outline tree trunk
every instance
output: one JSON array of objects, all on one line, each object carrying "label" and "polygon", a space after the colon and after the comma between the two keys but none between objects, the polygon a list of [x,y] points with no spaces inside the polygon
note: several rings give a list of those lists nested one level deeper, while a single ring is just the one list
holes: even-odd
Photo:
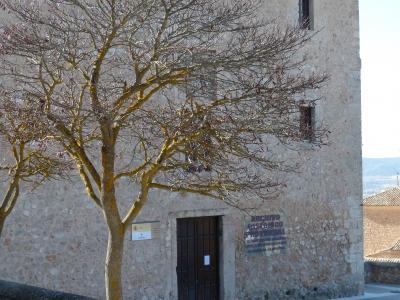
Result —
[{"label": "tree trunk", "polygon": [[125,230],[121,220],[118,208],[118,203],[115,194],[115,177],[114,173],[115,161],[115,147],[116,137],[114,136],[113,121],[107,118],[100,120],[100,124],[102,135],[102,149],[101,147],[103,172],[101,182],[101,200],[105,220],[108,226],[108,243],[105,267],[105,274],[106,296],[106,300],[122,300],[122,271],[123,247]]},{"label": "tree trunk", "polygon": [[114,228],[109,228],[108,243],[106,260],[105,267],[106,296],[107,300],[122,300],[122,271],[121,273],[123,254],[124,234],[121,223],[121,226]]},{"label": "tree trunk", "polygon": [[6,217],[4,216],[0,216],[0,240],[2,235],[2,234],[5,221]]}]

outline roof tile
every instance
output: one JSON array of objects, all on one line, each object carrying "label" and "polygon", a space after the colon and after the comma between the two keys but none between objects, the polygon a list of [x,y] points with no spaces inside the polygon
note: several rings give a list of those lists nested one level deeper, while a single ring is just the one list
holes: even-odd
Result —
[{"label": "roof tile", "polygon": [[372,196],[368,197],[363,200],[363,206],[400,206],[400,187],[394,187],[396,188],[392,188],[385,191]]},{"label": "roof tile", "polygon": [[367,256],[366,258],[370,259],[383,260],[400,260],[400,240],[398,240],[392,247],[386,250]]}]

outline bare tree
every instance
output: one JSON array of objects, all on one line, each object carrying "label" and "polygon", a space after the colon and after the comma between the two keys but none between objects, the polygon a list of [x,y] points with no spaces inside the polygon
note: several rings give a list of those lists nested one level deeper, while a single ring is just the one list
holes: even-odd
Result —
[{"label": "bare tree", "polygon": [[[266,21],[258,16],[259,1],[240,0],[230,1],[198,0],[89,0],[18,1],[4,0],[4,8],[12,17],[12,21],[2,26],[0,50],[1,62],[2,90],[19,97],[43,113],[52,123],[52,138],[62,145],[73,160],[89,195],[103,213],[108,227],[108,244],[105,271],[107,299],[122,299],[121,274],[124,235],[145,204],[151,189],[200,194],[239,207],[241,199],[261,199],[279,185],[270,175],[277,171],[291,169],[287,164],[271,159],[276,144],[295,146],[306,139],[299,128],[299,103],[304,100],[311,105],[318,99],[308,97],[308,91],[318,89],[326,80],[325,74],[306,74],[303,70],[306,60],[300,51],[310,38],[307,31]],[[130,178],[131,188],[137,192],[126,212],[121,212],[116,192],[118,181]],[[307,142],[313,145],[322,145],[325,129],[316,127]]]},{"label": "bare tree", "polygon": [[29,183],[31,186],[36,187],[46,180],[63,178],[68,165],[66,161],[57,155],[54,149],[48,149],[46,139],[47,131],[42,118],[36,118],[37,114],[27,107],[20,107],[15,101],[15,97],[12,101],[5,95],[0,96],[0,135],[2,159],[0,163],[0,179],[2,184],[5,189],[2,193],[2,198],[0,204],[0,238],[7,217],[10,215],[17,202],[20,192],[20,187],[22,182]]}]

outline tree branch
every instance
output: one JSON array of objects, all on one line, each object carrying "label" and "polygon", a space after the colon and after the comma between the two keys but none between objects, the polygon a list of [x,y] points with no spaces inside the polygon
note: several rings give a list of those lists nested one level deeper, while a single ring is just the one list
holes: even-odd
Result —
[{"label": "tree branch", "polygon": [[212,194],[206,189],[199,189],[184,187],[180,187],[170,186],[162,184],[156,183],[150,183],[150,188],[165,190],[171,192],[181,192],[197,194],[220,200],[222,199],[222,198]]}]

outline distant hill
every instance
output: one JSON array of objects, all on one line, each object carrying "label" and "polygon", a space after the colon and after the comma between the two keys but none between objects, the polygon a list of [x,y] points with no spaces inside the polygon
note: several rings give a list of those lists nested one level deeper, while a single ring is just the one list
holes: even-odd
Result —
[{"label": "distant hill", "polygon": [[364,197],[380,192],[383,190],[397,185],[397,174],[400,173],[400,157],[398,158],[363,158],[363,191]]},{"label": "distant hill", "polygon": [[396,176],[398,172],[399,174],[400,172],[400,157],[398,158],[363,158],[363,176]]}]

